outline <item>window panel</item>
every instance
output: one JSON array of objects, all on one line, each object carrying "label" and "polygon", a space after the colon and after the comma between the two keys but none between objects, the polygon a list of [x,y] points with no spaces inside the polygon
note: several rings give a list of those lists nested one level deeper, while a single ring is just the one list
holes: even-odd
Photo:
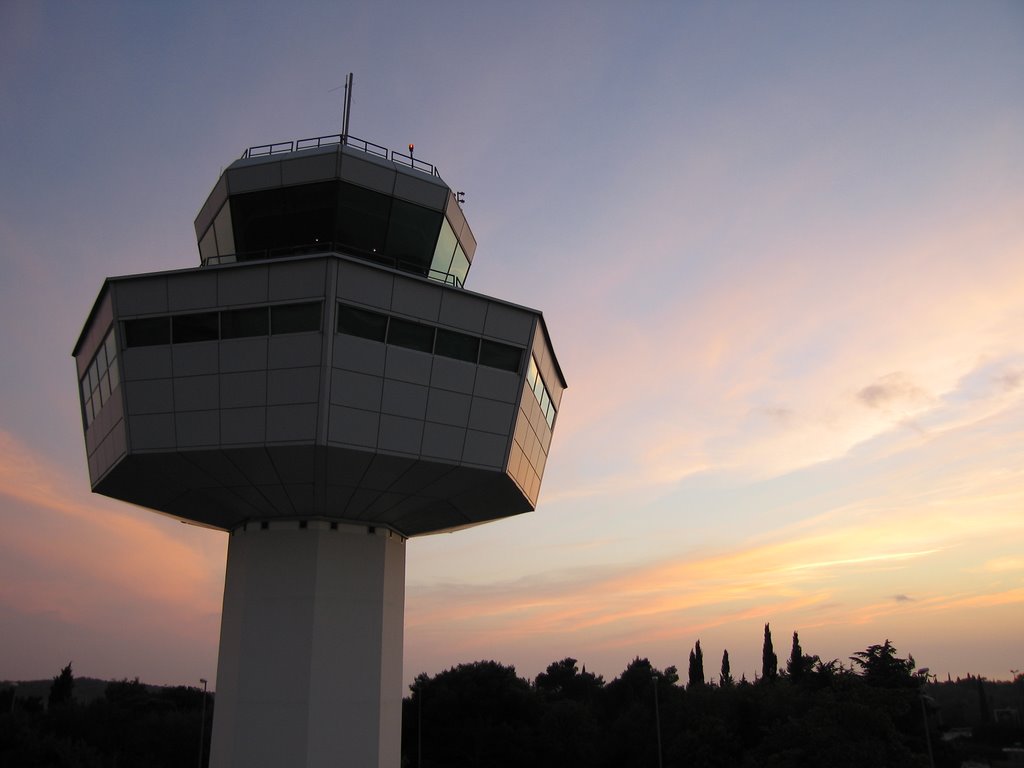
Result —
[{"label": "window panel", "polygon": [[271,335],[303,332],[320,331],[321,327],[321,302],[273,306],[270,308],[271,314]]},{"label": "window panel", "polygon": [[219,339],[218,313],[213,312],[172,316],[172,342],[176,344],[215,340]]},{"label": "window panel", "polygon": [[337,332],[380,342],[385,341],[387,331],[388,317],[382,314],[345,305],[338,305]]},{"label": "window panel", "polygon": [[162,317],[131,320],[125,322],[125,342],[127,347],[161,345],[170,343],[170,317]]},{"label": "window panel", "polygon": [[461,245],[457,245],[450,269],[450,273],[454,280],[454,284],[459,287],[463,286],[470,267],[470,262],[466,257]]},{"label": "window panel", "polygon": [[522,354],[522,349],[508,345],[482,339],[480,353],[480,364],[517,373],[519,372]]},{"label": "window panel", "polygon": [[105,403],[109,399],[110,393],[109,378],[105,373],[101,378],[99,391],[101,404]]},{"label": "window panel", "polygon": [[106,349],[106,353],[108,364],[116,359],[116,340],[113,328],[108,334],[105,340],[104,345]]},{"label": "window panel", "polygon": [[110,382],[111,392],[119,386],[119,368],[117,360],[113,359],[108,368],[108,375]]},{"label": "window panel", "polygon": [[335,239],[339,245],[353,249],[356,253],[374,254],[384,254],[392,198],[387,195],[347,183],[341,182],[339,186],[335,235]]},{"label": "window panel", "polygon": [[405,201],[396,199],[392,201],[391,215],[387,238],[386,254],[397,261],[399,268],[417,272],[426,276],[436,246],[443,214]]},{"label": "window panel", "polygon": [[448,275],[457,241],[454,231],[447,219],[443,219],[441,227],[430,268],[430,277],[445,283]]},{"label": "window panel", "polygon": [[429,353],[433,351],[434,327],[392,317],[389,326],[387,342],[398,346]]},{"label": "window panel", "polygon": [[226,310],[221,312],[221,339],[230,339],[269,335],[269,315],[267,306],[234,310]]},{"label": "window panel", "polygon": [[479,339],[470,335],[438,328],[436,340],[435,354],[469,362],[476,363],[478,358]]}]

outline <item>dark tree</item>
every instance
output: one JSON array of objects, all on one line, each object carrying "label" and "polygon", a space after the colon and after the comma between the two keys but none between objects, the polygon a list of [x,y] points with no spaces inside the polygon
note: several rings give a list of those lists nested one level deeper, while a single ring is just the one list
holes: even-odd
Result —
[{"label": "dark tree", "polygon": [[799,683],[805,679],[814,666],[819,660],[817,656],[812,656],[804,655],[800,646],[798,633],[794,630],[790,657],[787,663],[787,673],[793,682]]},{"label": "dark tree", "polygon": [[979,676],[976,681],[979,705],[979,713],[982,724],[987,724],[991,722],[991,714],[987,696],[986,695],[983,678]]},{"label": "dark tree", "polygon": [[771,682],[777,677],[778,669],[778,660],[773,648],[770,625],[766,623],[764,630],[764,636],[762,656],[762,680],[765,682]]},{"label": "dark tree", "polygon": [[721,687],[728,687],[732,686],[734,681],[732,677],[731,672],[728,650],[724,650],[721,664],[720,683]]},{"label": "dark tree", "polygon": [[705,683],[703,664],[703,655],[699,640],[697,640],[695,647],[690,653],[689,657],[688,680],[688,688],[703,687]]},{"label": "dark tree", "polygon": [[603,687],[604,681],[601,676],[587,672],[584,666],[582,673],[577,666],[577,660],[573,658],[565,658],[548,666],[545,672],[539,674],[535,681],[537,690],[552,698],[565,698],[577,700],[587,700]]},{"label": "dark tree", "polygon": [[48,709],[52,710],[67,705],[71,703],[73,694],[74,684],[74,677],[72,671],[72,665],[70,661],[69,664],[62,669],[59,675],[54,677],[49,693],[48,702]]},{"label": "dark tree", "polygon": [[849,659],[860,668],[865,682],[870,686],[888,688],[913,688],[921,684],[922,680],[912,674],[916,665],[912,656],[907,659],[897,657],[895,648],[887,638],[883,645],[871,645],[864,651],[857,652]]}]

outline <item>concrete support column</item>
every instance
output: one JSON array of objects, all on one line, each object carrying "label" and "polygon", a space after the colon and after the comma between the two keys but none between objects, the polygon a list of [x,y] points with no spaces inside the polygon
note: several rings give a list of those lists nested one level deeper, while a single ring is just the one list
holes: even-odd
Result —
[{"label": "concrete support column", "polygon": [[304,527],[296,520],[249,523],[246,528],[233,531],[229,542],[210,765],[214,768],[343,768],[398,768],[400,759],[405,562],[405,540],[386,529],[310,520]]}]

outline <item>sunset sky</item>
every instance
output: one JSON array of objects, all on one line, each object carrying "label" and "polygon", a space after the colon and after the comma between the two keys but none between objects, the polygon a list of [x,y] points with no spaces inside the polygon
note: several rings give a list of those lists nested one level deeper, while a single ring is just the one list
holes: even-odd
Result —
[{"label": "sunset sky", "polygon": [[971,673],[1004,679],[1024,665],[1024,3],[658,2],[126,3],[4,0],[0,22],[0,681],[53,677],[70,659],[77,675],[184,685],[215,677],[227,536],[90,494],[71,349],[105,277],[198,265],[193,219],[223,167],[252,145],[340,132],[343,78],[355,72],[351,134],[395,149],[410,144],[466,197],[465,211],[480,245],[466,287],[542,310],[568,383],[536,512],[462,532],[408,542],[405,679],[482,658],[502,661],[529,678],[568,655],[611,680],[636,656],[683,668],[698,638],[711,676],[728,648],[735,676],[760,672],[762,626],[770,621],[780,658],[796,629],[806,652],[839,659],[886,639],[941,677]]}]

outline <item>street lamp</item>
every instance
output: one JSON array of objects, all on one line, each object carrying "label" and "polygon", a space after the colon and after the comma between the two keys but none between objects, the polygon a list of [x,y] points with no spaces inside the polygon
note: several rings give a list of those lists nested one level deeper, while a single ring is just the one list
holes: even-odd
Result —
[{"label": "street lamp", "polygon": [[205,716],[207,696],[207,679],[199,679],[203,686],[203,696],[201,712],[201,727],[199,745],[198,768],[203,768],[203,758],[205,734]]},{"label": "street lamp", "polygon": [[660,716],[658,696],[658,689],[657,682],[659,676],[657,672],[652,672],[651,678],[654,690],[655,717],[657,744],[658,768],[662,768],[662,746],[661,739]]}]

